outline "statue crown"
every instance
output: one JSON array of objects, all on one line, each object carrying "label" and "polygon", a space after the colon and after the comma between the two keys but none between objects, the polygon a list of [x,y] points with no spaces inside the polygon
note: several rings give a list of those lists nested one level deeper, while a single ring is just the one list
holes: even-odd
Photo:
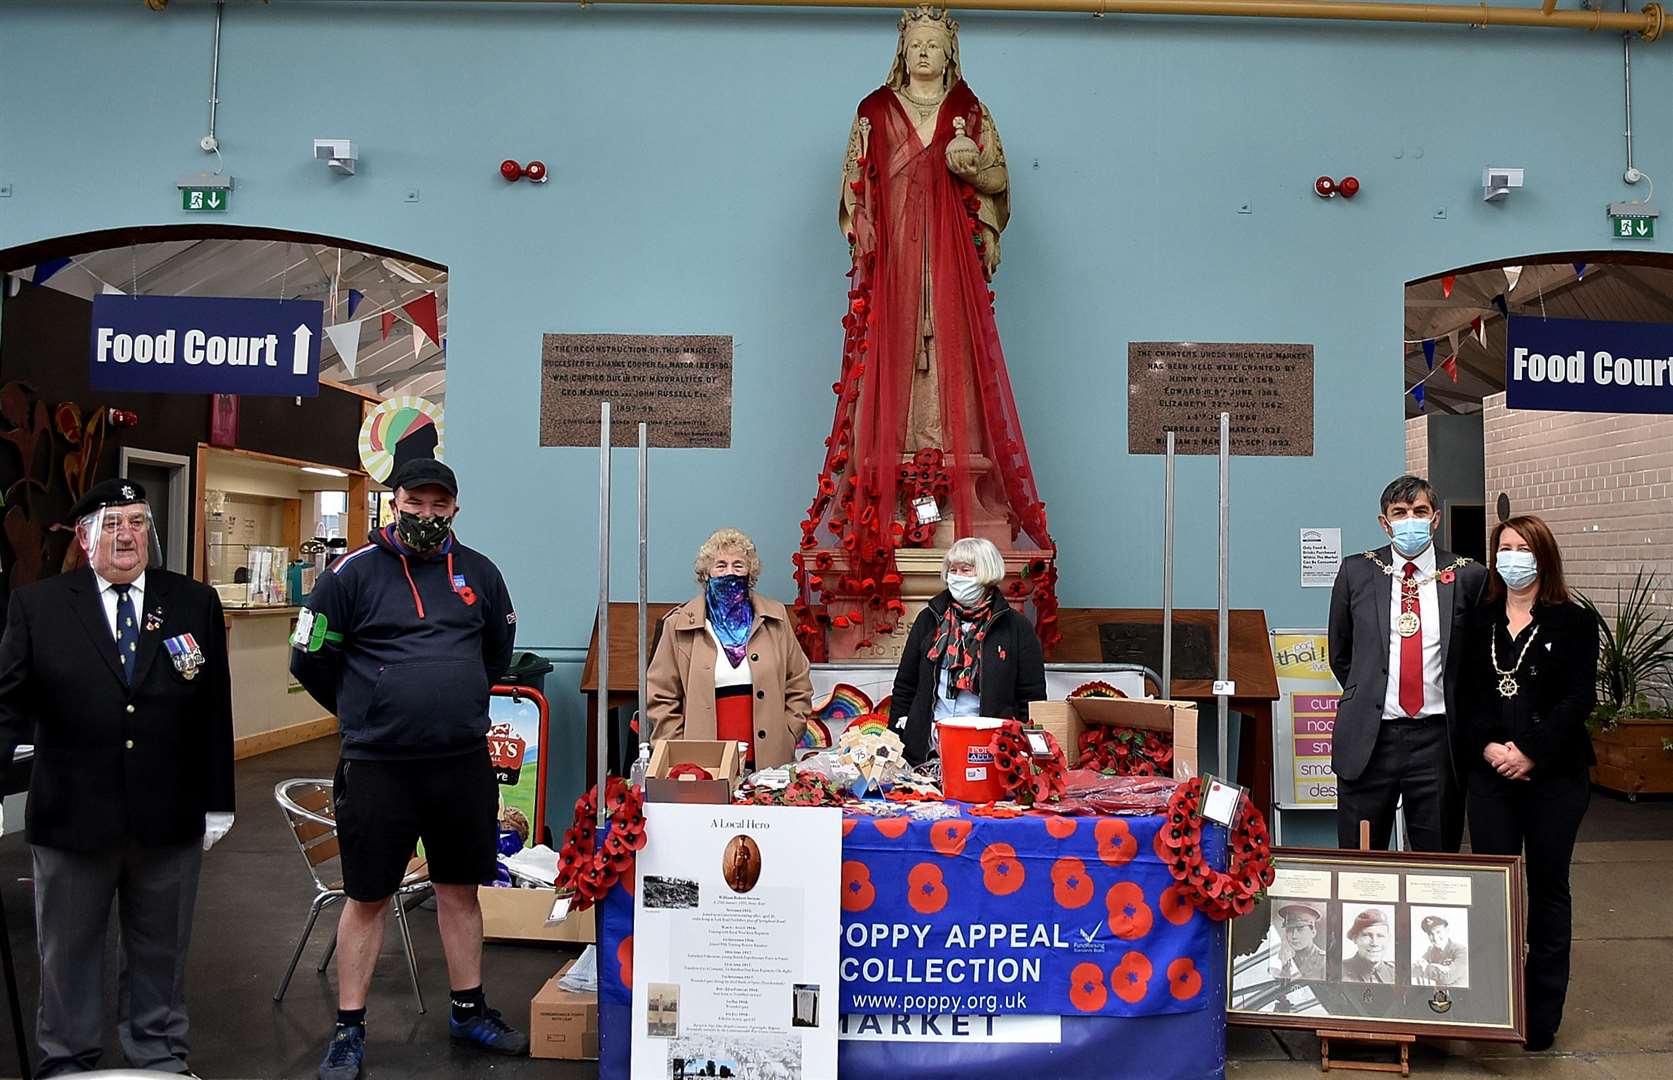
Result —
[{"label": "statue crown", "polygon": [[951,36],[957,36],[958,24],[951,18],[949,9],[935,7],[928,5],[918,5],[915,9],[904,11],[896,26],[903,34],[911,27],[926,24],[940,25]]}]

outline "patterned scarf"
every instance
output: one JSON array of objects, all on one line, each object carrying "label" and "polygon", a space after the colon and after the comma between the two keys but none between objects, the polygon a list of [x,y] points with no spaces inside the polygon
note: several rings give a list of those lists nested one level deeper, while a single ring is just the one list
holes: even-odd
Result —
[{"label": "patterned scarf", "polygon": [[955,600],[951,601],[942,618],[927,656],[932,663],[941,663],[944,657],[948,675],[949,696],[955,698],[960,693],[979,694],[982,645],[1001,608],[995,604],[992,591],[974,608],[966,608]]},{"label": "patterned scarf", "polygon": [[735,670],[743,662],[754,615],[747,577],[740,575],[725,575],[718,577],[709,577],[706,588],[706,612],[707,618],[731,665]]}]

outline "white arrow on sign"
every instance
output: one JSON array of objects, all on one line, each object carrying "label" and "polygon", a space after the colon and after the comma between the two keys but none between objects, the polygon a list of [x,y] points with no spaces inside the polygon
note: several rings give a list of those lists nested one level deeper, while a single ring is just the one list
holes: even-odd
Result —
[{"label": "white arrow on sign", "polygon": [[293,374],[299,376],[305,376],[308,371],[309,350],[312,333],[306,324],[298,326],[293,333],[294,344],[293,353]]},{"label": "white arrow on sign", "polygon": [[208,204],[211,209],[218,208],[220,204],[220,197],[218,193],[211,193],[208,197]]},{"label": "white arrow on sign", "polygon": [[1643,236],[1648,235],[1649,227],[1646,221],[1641,218],[1636,225],[1636,231],[1639,236]]}]

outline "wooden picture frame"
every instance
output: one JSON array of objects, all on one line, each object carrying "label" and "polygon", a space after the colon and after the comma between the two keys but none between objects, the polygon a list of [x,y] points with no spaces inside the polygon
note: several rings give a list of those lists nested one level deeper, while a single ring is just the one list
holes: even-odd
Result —
[{"label": "wooden picture frame", "polygon": [[1523,867],[1521,857],[1324,849],[1274,848],[1276,879],[1250,914],[1233,921],[1227,936],[1226,1010],[1228,1024],[1371,1035],[1521,1042],[1525,1040]]}]

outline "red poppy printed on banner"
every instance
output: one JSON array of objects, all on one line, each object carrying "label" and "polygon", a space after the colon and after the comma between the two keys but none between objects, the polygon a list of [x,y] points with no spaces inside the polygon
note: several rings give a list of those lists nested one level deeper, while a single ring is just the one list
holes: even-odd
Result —
[{"label": "red poppy printed on banner", "polygon": [[1058,905],[1067,909],[1076,909],[1084,906],[1091,901],[1094,893],[1094,885],[1082,860],[1072,856],[1066,856],[1055,860],[1051,873],[1054,897]]},{"label": "red poppy printed on banner", "polygon": [[1153,971],[1152,964],[1142,952],[1136,950],[1127,952],[1111,974],[1111,988],[1120,999],[1129,1004],[1135,1004],[1143,1000],[1148,992],[1148,983]]},{"label": "red poppy printed on banner", "polygon": [[1132,940],[1142,937],[1151,930],[1153,923],[1153,912],[1144,899],[1142,887],[1132,882],[1119,882],[1112,886],[1106,894],[1106,903],[1109,915],[1109,924],[1113,934],[1123,940]]},{"label": "red poppy printed on banner", "polygon": [[1164,889],[1158,901],[1162,915],[1172,924],[1182,926],[1189,922],[1195,912],[1183,885],[1176,883]]},{"label": "red poppy printed on banner", "polygon": [[1193,960],[1188,957],[1180,957],[1172,962],[1167,969],[1170,992],[1176,1000],[1186,1001],[1194,997],[1201,991],[1203,982],[1201,974],[1197,971]]},{"label": "red poppy printed on banner", "polygon": [[1075,834],[1077,827],[1077,823],[1074,818],[1051,814],[1046,817],[1046,829],[1051,836],[1057,839],[1067,839]]},{"label": "red poppy printed on banner", "polygon": [[1009,895],[1021,888],[1025,880],[1025,871],[1012,846],[1004,843],[993,843],[986,848],[980,858],[984,884],[988,891],[995,895]]},{"label": "red poppy printed on banner", "polygon": [[842,822],[841,833],[843,837],[849,836],[856,826],[858,822],[856,818],[846,817]]},{"label": "red poppy printed on banner", "polygon": [[930,838],[933,849],[940,855],[954,857],[962,854],[973,825],[971,821],[960,819],[943,819],[935,823],[930,829]]},{"label": "red poppy printed on banner", "polygon": [[879,833],[888,839],[898,839],[906,834],[910,825],[910,819],[904,816],[887,818],[879,817],[873,819],[874,826]]},{"label": "red poppy printed on banner", "polygon": [[868,910],[875,900],[875,888],[870,879],[869,867],[865,863],[853,860],[842,863],[841,905],[844,911],[857,912]]},{"label": "red poppy printed on banner", "polygon": [[920,914],[930,915],[941,911],[947,903],[949,895],[940,866],[925,861],[913,867],[908,876],[907,887],[909,905]]},{"label": "red poppy printed on banner", "polygon": [[1157,830],[1153,837],[1153,850],[1159,860],[1165,864],[1171,864],[1175,862],[1177,856],[1175,851],[1169,849],[1166,843],[1168,828],[1165,824]]},{"label": "red poppy printed on banner", "polygon": [[620,970],[620,977],[624,986],[631,990],[632,986],[633,936],[629,935],[620,940],[617,950],[617,957]]},{"label": "red poppy printed on banner", "polygon": [[628,864],[627,868],[621,872],[618,878],[618,882],[628,895],[633,897],[636,887],[636,861]]},{"label": "red poppy printed on banner", "polygon": [[1073,969],[1070,976],[1069,999],[1076,1008],[1084,1012],[1097,1012],[1103,1009],[1107,1001],[1107,993],[1103,984],[1104,972],[1098,965],[1084,961]]},{"label": "red poppy printed on banner", "polygon": [[1118,818],[1106,818],[1098,821],[1095,826],[1095,834],[1100,860],[1111,866],[1120,866],[1129,862],[1137,855],[1138,843],[1125,820]]}]

